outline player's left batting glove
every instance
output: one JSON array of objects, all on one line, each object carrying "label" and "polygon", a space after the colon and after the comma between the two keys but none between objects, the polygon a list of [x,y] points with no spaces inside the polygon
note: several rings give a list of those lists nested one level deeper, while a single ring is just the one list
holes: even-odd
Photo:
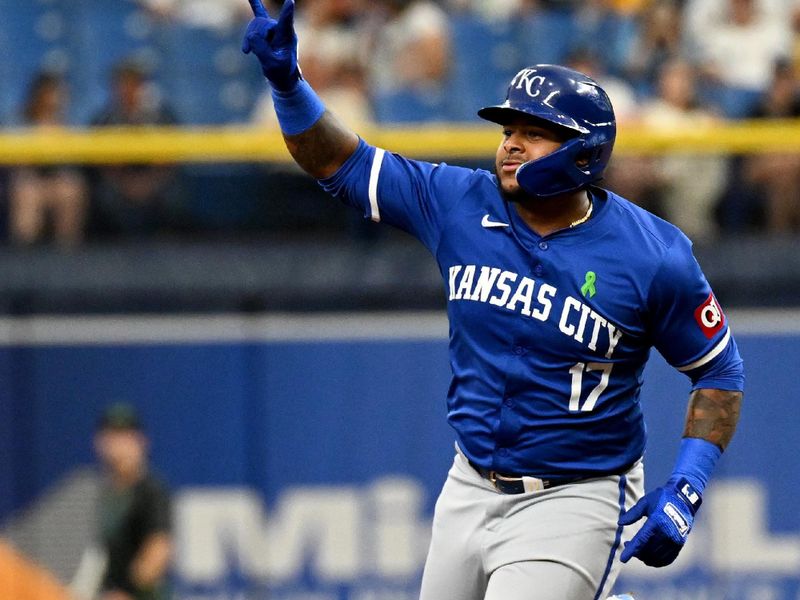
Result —
[{"label": "player's left batting glove", "polygon": [[632,524],[646,515],[647,520],[630,542],[625,545],[620,560],[624,563],[634,556],[649,566],[658,567],[669,565],[675,560],[683,546],[692,527],[695,514],[702,502],[700,492],[685,478],[681,478],[676,481],[671,480],[666,485],[648,493],[620,517],[619,524],[624,526]]},{"label": "player's left batting glove", "polygon": [[285,0],[277,20],[269,16],[261,0],[249,0],[254,16],[247,27],[242,45],[242,51],[246,54],[251,52],[258,58],[265,76],[275,90],[283,92],[293,91],[301,76],[297,59],[297,37],[293,25],[295,0]]}]

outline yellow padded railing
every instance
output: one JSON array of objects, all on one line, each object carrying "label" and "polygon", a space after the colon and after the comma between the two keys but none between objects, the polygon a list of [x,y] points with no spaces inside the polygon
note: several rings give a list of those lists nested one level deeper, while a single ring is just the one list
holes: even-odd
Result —
[{"label": "yellow padded railing", "polygon": [[[52,130],[48,131],[0,130],[0,165],[69,163],[100,164],[140,162],[189,162],[202,163],[245,162],[285,162],[290,160],[279,133],[249,126],[210,128],[117,128]],[[682,152],[709,154],[800,152],[800,119],[739,122],[689,130],[659,131],[633,126],[620,127],[615,153],[619,155],[655,155]],[[490,158],[500,140],[499,128],[489,126],[463,126],[438,125],[412,128],[399,127],[382,128],[359,132],[368,142],[407,156],[436,160]]]}]

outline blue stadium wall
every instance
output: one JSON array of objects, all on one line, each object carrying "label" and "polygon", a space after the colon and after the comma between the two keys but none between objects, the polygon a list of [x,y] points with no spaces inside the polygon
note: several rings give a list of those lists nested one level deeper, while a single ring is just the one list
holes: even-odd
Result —
[{"label": "blue stadium wall", "polygon": [[[0,529],[28,512],[73,471],[93,463],[91,436],[98,411],[112,400],[126,400],[138,405],[149,433],[153,466],[173,487],[177,557],[173,577],[179,598],[205,599],[234,597],[329,600],[402,600],[416,598],[434,501],[453,456],[453,436],[445,421],[444,397],[448,383],[446,324],[438,314],[392,316],[329,315],[324,317],[61,319],[7,320],[0,324]],[[797,388],[800,336],[797,314],[775,312],[732,316],[748,372],[746,399],[739,431],[719,467],[687,547],[672,568],[656,570],[635,565],[626,567],[616,589],[643,599],[797,599],[800,592],[800,517],[795,505],[800,476]],[[689,382],[654,355],[647,369],[643,398],[650,435],[646,460],[648,489],[659,485],[669,472],[682,428]]]}]

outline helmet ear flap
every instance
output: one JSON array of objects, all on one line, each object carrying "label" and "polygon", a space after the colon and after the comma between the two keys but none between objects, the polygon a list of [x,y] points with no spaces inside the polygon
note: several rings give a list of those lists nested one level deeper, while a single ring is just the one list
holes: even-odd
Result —
[{"label": "helmet ear flap", "polygon": [[[576,137],[569,140],[553,152],[545,156],[525,163],[519,167],[516,173],[516,179],[522,189],[532,196],[542,198],[558,195],[574,191],[588,184],[592,178],[591,173],[578,165],[577,158],[580,154],[592,153],[593,149],[587,147],[586,140],[582,137]],[[591,169],[591,163],[587,163],[586,167]]]}]

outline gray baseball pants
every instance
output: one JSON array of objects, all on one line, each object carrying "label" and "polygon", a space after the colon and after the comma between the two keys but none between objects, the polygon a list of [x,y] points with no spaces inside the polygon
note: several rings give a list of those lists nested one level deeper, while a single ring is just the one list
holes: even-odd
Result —
[{"label": "gray baseball pants", "polygon": [[503,494],[473,469],[462,454],[457,453],[435,508],[431,541],[423,575],[420,600],[602,600],[609,594],[620,569],[618,556],[623,544],[633,533],[633,527],[627,535],[617,524],[621,512],[631,507],[643,494],[643,467],[640,461],[625,474],[607,476],[520,494]]}]

